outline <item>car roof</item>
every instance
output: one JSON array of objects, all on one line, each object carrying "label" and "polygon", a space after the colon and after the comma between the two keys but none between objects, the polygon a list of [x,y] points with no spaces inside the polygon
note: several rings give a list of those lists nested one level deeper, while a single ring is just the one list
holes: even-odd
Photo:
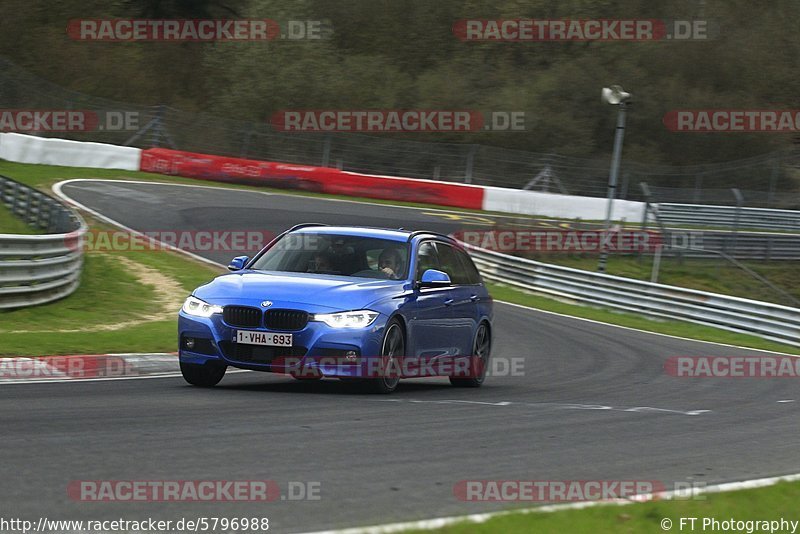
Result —
[{"label": "car roof", "polygon": [[307,233],[366,237],[383,239],[401,242],[409,242],[413,237],[420,236],[438,238],[445,241],[455,242],[451,237],[434,232],[424,231],[414,231],[402,229],[392,229],[373,227],[343,226],[331,226],[319,224],[308,224],[294,227],[288,231],[295,233]]},{"label": "car roof", "polygon": [[357,236],[377,238],[403,242],[407,241],[411,232],[406,230],[365,227],[343,226],[332,226],[315,225],[311,226],[307,226],[295,230],[291,230],[292,233],[308,233],[334,235]]},{"label": "car roof", "polygon": [[293,230],[289,230],[293,233],[305,233],[370,237],[381,239],[387,239],[391,241],[408,241],[408,237],[412,232],[405,230],[394,230],[387,228],[373,228],[361,226],[315,226],[307,226]]}]

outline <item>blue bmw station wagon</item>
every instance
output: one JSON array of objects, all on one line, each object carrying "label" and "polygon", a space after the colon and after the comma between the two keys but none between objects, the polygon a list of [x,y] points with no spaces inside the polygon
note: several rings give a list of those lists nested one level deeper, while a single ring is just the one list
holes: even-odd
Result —
[{"label": "blue bmw station wagon", "polygon": [[181,372],[188,383],[209,388],[221,381],[228,367],[287,374],[299,380],[316,380],[327,377],[356,381],[381,394],[394,391],[402,377],[448,376],[454,386],[477,387],[484,383],[492,344],[492,300],[476,267],[465,250],[451,237],[429,232],[303,224],[282,233],[253,258],[235,257],[228,267],[231,271],[194,290],[179,312],[179,352]]}]

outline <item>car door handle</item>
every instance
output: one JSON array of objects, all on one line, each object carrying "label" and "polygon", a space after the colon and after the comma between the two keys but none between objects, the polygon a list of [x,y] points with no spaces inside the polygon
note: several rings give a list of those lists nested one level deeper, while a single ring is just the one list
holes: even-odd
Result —
[{"label": "car door handle", "polygon": [[444,305],[446,306],[450,306],[451,305],[454,303],[454,299],[448,299],[444,301]]},{"label": "car door handle", "polygon": [[476,295],[471,295],[470,297],[470,301],[474,303],[474,302],[478,302],[480,299],[480,297]]}]

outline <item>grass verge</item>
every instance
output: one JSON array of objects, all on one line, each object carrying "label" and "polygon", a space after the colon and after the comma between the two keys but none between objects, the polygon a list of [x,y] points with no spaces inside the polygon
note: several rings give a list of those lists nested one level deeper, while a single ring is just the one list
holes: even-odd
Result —
[{"label": "grass verge", "polygon": [[[723,521],[731,520],[738,521],[798,521],[797,502],[800,497],[800,482],[781,482],[770,487],[719,493],[702,494],[703,499],[679,500],[665,500],[619,506],[610,505],[551,512],[513,513],[492,518],[483,523],[471,523],[465,522],[438,529],[441,534],[476,534],[501,532],[510,534],[534,532],[539,533],[604,533],[713,532],[762,532],[770,529],[758,528],[753,530],[721,528]],[[685,521],[681,529],[681,518],[696,518],[695,528],[690,528],[690,523]],[[716,529],[703,521],[715,518],[719,523]],[[788,530],[774,530],[778,532],[793,532],[791,525]]]},{"label": "grass verge", "polygon": [[33,235],[41,233],[14,215],[12,213],[6,206],[0,203],[0,234],[10,234]]}]

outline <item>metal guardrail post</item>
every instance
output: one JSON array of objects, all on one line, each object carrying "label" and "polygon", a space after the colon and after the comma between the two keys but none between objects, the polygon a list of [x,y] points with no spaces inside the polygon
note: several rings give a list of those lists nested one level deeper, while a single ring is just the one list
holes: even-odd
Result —
[{"label": "metal guardrail post", "polygon": [[29,188],[24,188],[23,212],[19,214],[23,221],[28,222],[28,216],[27,216],[31,209],[32,198],[32,194],[33,190]]},{"label": "metal guardrail post", "polygon": [[49,205],[47,201],[47,197],[41,194],[40,199],[39,211],[37,212],[36,225],[39,230],[46,228],[46,221],[49,214]]},{"label": "metal guardrail post", "polygon": [[19,192],[22,186],[16,182],[12,182],[12,186],[11,193],[12,197],[11,202],[11,210],[15,217],[21,207],[22,200],[21,196]]},{"label": "metal guardrail post", "polygon": [[332,142],[331,137],[328,133],[325,137],[323,145],[323,151],[321,165],[323,167],[328,167],[330,162],[331,144]]},{"label": "metal guardrail post", "polygon": [[159,105],[157,109],[154,121],[152,127],[150,131],[151,137],[150,145],[157,148],[161,146],[162,131],[162,127],[165,105]]},{"label": "metal guardrail post", "polygon": [[663,244],[657,246],[655,251],[651,273],[651,283],[657,283],[658,281]]},{"label": "metal guardrail post", "polygon": [[474,165],[474,161],[477,151],[478,146],[473,144],[470,147],[467,157],[465,173],[465,177],[464,184],[472,184]]},{"label": "metal guardrail post", "polygon": [[645,211],[643,221],[643,228],[645,228],[648,217],[651,212],[653,212],[654,205],[652,202],[652,194],[650,188],[646,182],[640,182],[639,185],[643,196],[645,200]]},{"label": "metal guardrail post", "polygon": [[777,155],[773,163],[768,189],[767,202],[769,206],[774,206],[775,202],[774,196],[776,191],[777,183],[780,171],[781,156]]},{"label": "metal guardrail post", "polygon": [[732,188],[731,190],[736,200],[736,207],[733,224],[733,247],[733,254],[735,254],[737,242],[737,236],[739,228],[741,217],[742,208],[744,201],[743,195],[738,188]]},{"label": "metal guardrail post", "polygon": [[[650,215],[652,207],[651,202],[651,195],[650,190],[648,186],[645,182],[640,182],[639,185],[645,200],[645,209],[643,210],[643,214],[641,224],[641,228],[642,232],[646,232],[648,228],[648,219]],[[637,256],[638,263],[641,264],[643,260],[643,252],[639,251]]]}]

